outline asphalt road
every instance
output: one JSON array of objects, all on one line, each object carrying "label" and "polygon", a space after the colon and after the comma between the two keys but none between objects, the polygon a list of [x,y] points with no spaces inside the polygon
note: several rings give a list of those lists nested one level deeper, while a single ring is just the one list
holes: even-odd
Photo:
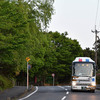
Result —
[{"label": "asphalt road", "polygon": [[96,90],[95,93],[87,92],[81,92],[83,91],[79,92],[80,91],[75,92],[71,92],[71,87],[69,86],[38,86],[40,87],[36,87],[36,91],[35,91],[24,98],[18,99],[21,100],[100,100],[100,90]]}]

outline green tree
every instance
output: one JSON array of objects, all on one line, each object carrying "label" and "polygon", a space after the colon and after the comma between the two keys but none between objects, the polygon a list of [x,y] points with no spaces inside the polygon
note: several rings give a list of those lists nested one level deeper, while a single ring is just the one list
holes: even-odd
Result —
[{"label": "green tree", "polygon": [[70,81],[71,72],[70,67],[72,63],[72,61],[76,58],[74,57],[81,56],[82,56],[82,50],[79,44],[76,40],[73,40],[67,37],[67,32],[61,34],[58,32],[52,32],[48,33],[50,34],[52,38],[51,37],[51,41],[54,45],[55,53],[54,52],[56,59],[55,61],[57,62],[52,67],[51,69],[53,69],[49,72],[57,74],[56,75],[56,81],[61,82],[59,83],[66,82],[67,79],[67,82]]},{"label": "green tree", "polygon": [[[42,32],[42,23],[45,27],[45,29],[48,25],[50,20],[51,20],[51,16],[53,13],[53,1],[51,0],[51,2],[47,0],[46,1],[38,0],[34,1],[34,0],[29,3],[24,1],[25,0],[4,0],[0,1],[0,41],[0,68],[3,70],[0,70],[0,74],[6,75],[5,74],[6,72],[7,77],[14,77],[16,72],[17,73],[19,73],[22,71],[26,72],[26,63],[25,59],[26,57],[30,57],[32,59],[30,62],[34,67],[35,69],[36,67],[35,74],[43,65],[44,67],[44,56],[46,51],[46,47],[48,44],[47,36]],[[34,70],[33,72],[31,70],[32,75],[31,73],[32,78],[34,75]]]},{"label": "green tree", "polygon": [[90,50],[90,48],[87,48],[83,50],[83,56],[85,57],[89,57],[94,60],[95,56],[94,58],[94,54],[95,54],[93,50]]},{"label": "green tree", "polygon": [[[0,14],[0,43],[1,47],[0,48],[0,61],[1,61],[0,65],[5,68],[2,69],[5,71],[1,71],[5,74],[6,73],[7,75],[12,74],[13,76],[13,71],[14,73],[19,66],[19,68],[23,65],[21,65],[23,60],[22,59],[25,54],[25,52],[24,52],[26,48],[25,46],[27,42],[27,38],[28,34],[27,29],[27,16],[25,12],[27,12],[23,9],[21,9],[20,5],[18,5],[13,2],[11,3],[7,2],[3,2],[0,6],[1,9]],[[20,55],[20,53],[22,54],[24,55]]]},{"label": "green tree", "polygon": [[[100,69],[100,40],[98,41],[97,52],[97,68]],[[95,55],[95,52],[94,53]],[[95,56],[94,55],[94,57],[95,57]]]}]

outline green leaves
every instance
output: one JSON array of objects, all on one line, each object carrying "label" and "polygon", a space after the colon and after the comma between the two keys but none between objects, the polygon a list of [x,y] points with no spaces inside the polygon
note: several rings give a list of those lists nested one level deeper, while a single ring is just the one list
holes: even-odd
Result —
[{"label": "green leaves", "polygon": [[[48,25],[50,20],[51,20],[51,16],[53,13],[53,7],[52,4],[54,3],[47,0],[46,1],[38,0],[34,0],[29,3],[22,0],[14,1],[16,0],[3,0],[1,1],[0,2],[0,68],[3,68],[0,70],[0,74],[7,75],[6,77],[17,77],[15,76],[19,74],[19,76],[21,72],[26,73],[26,62],[25,58],[28,57],[31,59],[29,63],[33,65],[34,67],[30,72],[31,77],[33,78],[35,74],[40,73],[40,71],[39,70],[45,66],[45,57],[48,47],[49,49],[50,40],[47,34],[41,31],[43,31],[42,24],[45,29]],[[46,72],[46,71],[47,70],[43,71]]]},{"label": "green leaves", "polygon": [[[72,61],[76,58],[74,57],[81,56],[82,56],[82,50],[79,44],[76,40],[73,40],[69,38],[65,35],[67,35],[67,32],[60,34],[62,33],[56,32],[51,32],[49,33],[52,38],[52,40],[51,38],[53,45],[54,43],[55,53],[56,63],[55,63],[53,67],[52,65],[52,69],[51,72],[56,74],[57,79],[58,78],[58,82],[65,82],[65,76],[67,79],[68,77],[67,82],[70,81],[71,72],[70,67],[72,63]],[[59,79],[60,79],[62,80],[59,81]]]},{"label": "green leaves", "polygon": [[29,16],[30,18],[34,18],[38,27],[41,27],[41,29],[46,29],[48,26],[51,19],[51,17],[53,14],[54,9],[53,8],[53,0],[32,0],[30,3],[29,8],[30,6],[30,12],[29,13],[30,15]]},{"label": "green leaves", "polygon": [[[82,50],[77,40],[73,40],[67,37],[67,32],[63,33],[55,32],[44,32],[44,30],[48,27],[50,20],[51,22],[51,17],[54,13],[53,5],[54,1],[55,0],[32,0],[29,2],[24,2],[23,0],[13,1],[15,0],[10,0],[10,2],[8,1],[0,1],[0,66],[2,69],[0,70],[0,74],[7,75],[6,77],[16,77],[19,81],[21,76],[22,77],[21,81],[26,81],[22,79],[26,79],[26,71],[27,67],[26,66],[26,62],[25,58],[29,56],[31,60],[29,62],[32,66],[33,67],[29,70],[30,74],[29,73],[31,81],[36,76],[40,79],[41,83],[45,83],[46,76],[50,76],[53,73],[55,73],[57,82],[63,82],[66,80],[62,80],[67,76],[68,78],[71,74],[71,70],[69,68],[71,64],[73,59],[77,56],[81,56],[82,54]],[[25,74],[24,76],[22,75]],[[61,81],[59,80],[62,79]]]}]

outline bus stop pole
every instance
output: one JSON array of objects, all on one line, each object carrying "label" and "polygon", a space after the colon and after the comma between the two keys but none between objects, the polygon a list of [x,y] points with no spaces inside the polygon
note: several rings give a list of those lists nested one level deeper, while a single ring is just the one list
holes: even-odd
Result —
[{"label": "bus stop pole", "polygon": [[29,82],[29,78],[28,67],[28,60],[27,63],[27,90],[28,88]]},{"label": "bus stop pole", "polygon": [[54,85],[54,75],[53,77],[53,87]]}]

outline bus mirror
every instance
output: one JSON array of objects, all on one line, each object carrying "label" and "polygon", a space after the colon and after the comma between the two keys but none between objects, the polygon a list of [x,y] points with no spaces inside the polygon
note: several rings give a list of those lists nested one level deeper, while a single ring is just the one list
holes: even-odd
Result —
[{"label": "bus mirror", "polygon": [[96,66],[96,71],[98,71],[98,66]]}]

